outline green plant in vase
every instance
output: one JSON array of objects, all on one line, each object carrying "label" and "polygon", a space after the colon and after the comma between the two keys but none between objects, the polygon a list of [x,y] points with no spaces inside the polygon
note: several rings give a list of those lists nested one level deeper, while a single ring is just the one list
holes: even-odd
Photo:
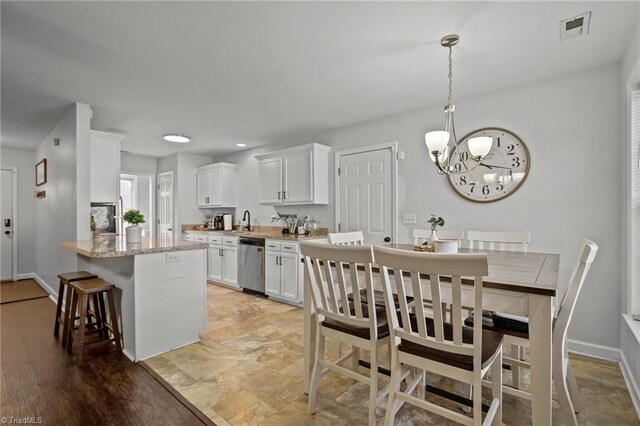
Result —
[{"label": "green plant in vase", "polygon": [[435,215],[431,214],[430,218],[426,221],[431,225],[431,234],[426,243],[425,244],[432,246],[434,241],[437,241],[438,239],[436,232],[438,229],[444,226],[445,222],[443,218]]},{"label": "green plant in vase", "polygon": [[142,228],[138,225],[145,222],[144,216],[139,210],[131,209],[123,214],[123,220],[131,225],[126,228],[126,240],[127,244],[131,244],[140,243],[142,239]]}]

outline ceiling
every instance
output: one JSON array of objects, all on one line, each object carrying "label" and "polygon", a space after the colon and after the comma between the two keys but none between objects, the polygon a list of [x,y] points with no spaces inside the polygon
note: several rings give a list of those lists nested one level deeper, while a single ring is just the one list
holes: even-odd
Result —
[{"label": "ceiling", "polygon": [[[446,102],[447,53],[438,42],[447,33],[459,33],[462,41],[454,50],[454,100],[621,60],[638,18],[638,2],[283,2],[1,2],[1,59],[2,109],[0,142],[2,146],[34,149],[49,133],[74,101],[93,106],[92,129],[126,134],[123,150],[158,157],[181,151],[214,155],[238,150],[236,143],[246,143],[248,148],[293,139],[356,122]],[[559,42],[559,21],[592,10],[591,33],[585,38]],[[162,141],[163,133],[179,132],[193,137],[187,146]]]}]

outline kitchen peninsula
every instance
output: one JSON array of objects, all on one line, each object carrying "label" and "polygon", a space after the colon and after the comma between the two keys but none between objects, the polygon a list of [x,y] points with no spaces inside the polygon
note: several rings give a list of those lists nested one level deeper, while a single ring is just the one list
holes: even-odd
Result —
[{"label": "kitchen peninsula", "polygon": [[78,254],[78,269],[94,273],[116,286],[116,308],[119,312],[125,355],[134,361],[139,361],[182,346],[199,341],[199,334],[206,327],[206,288],[207,244],[151,238],[144,238],[139,244],[126,244],[125,236],[100,236],[88,241],[64,242],[59,246]]}]

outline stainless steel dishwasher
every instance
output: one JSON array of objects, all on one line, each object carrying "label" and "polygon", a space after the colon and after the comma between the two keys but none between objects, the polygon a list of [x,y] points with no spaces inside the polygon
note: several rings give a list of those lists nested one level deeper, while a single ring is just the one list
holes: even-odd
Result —
[{"label": "stainless steel dishwasher", "polygon": [[238,272],[238,285],[245,290],[265,294],[265,270],[264,266],[265,250],[264,252],[265,241],[263,238],[241,237],[239,241]]}]

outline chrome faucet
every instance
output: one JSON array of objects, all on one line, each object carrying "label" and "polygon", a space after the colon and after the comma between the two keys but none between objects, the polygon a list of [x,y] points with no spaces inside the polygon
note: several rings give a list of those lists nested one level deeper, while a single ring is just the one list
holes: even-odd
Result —
[{"label": "chrome faucet", "polygon": [[251,216],[249,211],[247,210],[245,210],[242,220],[244,221],[247,220],[247,215],[248,217],[248,219],[246,229],[249,233],[251,230]]}]

